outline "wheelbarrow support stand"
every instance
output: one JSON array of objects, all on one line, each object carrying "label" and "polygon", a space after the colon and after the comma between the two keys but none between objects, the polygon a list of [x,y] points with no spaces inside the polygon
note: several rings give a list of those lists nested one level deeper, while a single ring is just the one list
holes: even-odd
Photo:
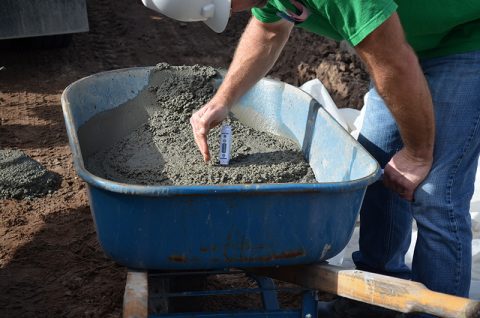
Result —
[{"label": "wheelbarrow support stand", "polygon": [[127,278],[126,286],[124,294],[123,305],[123,318],[148,318],[148,283],[147,272],[139,271],[128,271]]}]

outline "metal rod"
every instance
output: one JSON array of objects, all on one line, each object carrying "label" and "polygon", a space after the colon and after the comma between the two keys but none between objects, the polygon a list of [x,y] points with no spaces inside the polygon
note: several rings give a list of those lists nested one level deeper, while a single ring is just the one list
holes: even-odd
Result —
[{"label": "metal rod", "polygon": [[148,296],[151,298],[179,297],[205,296],[226,295],[230,295],[251,294],[256,293],[260,294],[265,291],[276,292],[304,292],[310,289],[302,288],[282,288],[278,289],[272,288],[264,289],[266,288],[247,288],[243,289],[229,289],[217,290],[195,291],[174,292],[164,293],[155,293]]}]

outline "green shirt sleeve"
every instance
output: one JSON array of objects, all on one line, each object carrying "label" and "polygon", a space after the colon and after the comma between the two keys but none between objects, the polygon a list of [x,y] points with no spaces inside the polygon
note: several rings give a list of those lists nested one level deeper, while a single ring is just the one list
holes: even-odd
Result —
[{"label": "green shirt sleeve", "polygon": [[362,40],[389,18],[397,10],[397,4],[392,0],[361,1],[355,0],[342,0],[330,1],[326,0],[324,4],[323,16],[328,19],[331,25],[342,38],[354,46],[359,44]]},{"label": "green shirt sleeve", "polygon": [[279,11],[275,6],[270,3],[268,3],[265,7],[261,8],[253,8],[251,11],[253,16],[258,20],[265,23],[271,23],[279,21],[282,18],[277,15]]},{"label": "green shirt sleeve", "polygon": [[[312,32],[338,40],[345,40],[354,46],[360,43],[363,39],[384,22],[397,10],[397,4],[392,0],[300,0],[300,2],[307,7],[310,14],[309,18],[305,21],[296,25]],[[262,8],[253,8],[252,11],[253,16],[262,22],[269,23],[276,22],[282,18],[277,14],[281,11],[292,6],[289,0],[270,0],[266,6]]]}]

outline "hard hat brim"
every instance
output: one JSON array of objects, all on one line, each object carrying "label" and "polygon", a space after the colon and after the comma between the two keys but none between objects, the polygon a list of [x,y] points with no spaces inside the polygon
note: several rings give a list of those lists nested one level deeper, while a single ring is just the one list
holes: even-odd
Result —
[{"label": "hard hat brim", "polygon": [[204,21],[204,23],[214,31],[220,33],[224,31],[227,25],[230,16],[231,6],[231,0],[214,0],[215,10],[214,16]]}]

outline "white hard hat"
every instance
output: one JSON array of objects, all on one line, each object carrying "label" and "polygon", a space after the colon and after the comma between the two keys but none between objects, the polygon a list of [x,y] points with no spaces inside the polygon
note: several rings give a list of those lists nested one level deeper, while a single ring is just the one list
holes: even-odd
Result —
[{"label": "white hard hat", "polygon": [[206,24],[213,30],[218,33],[223,32],[225,29],[230,16],[231,4],[231,0],[142,0],[143,4],[150,9],[157,11],[173,19],[185,22],[203,21]]}]

